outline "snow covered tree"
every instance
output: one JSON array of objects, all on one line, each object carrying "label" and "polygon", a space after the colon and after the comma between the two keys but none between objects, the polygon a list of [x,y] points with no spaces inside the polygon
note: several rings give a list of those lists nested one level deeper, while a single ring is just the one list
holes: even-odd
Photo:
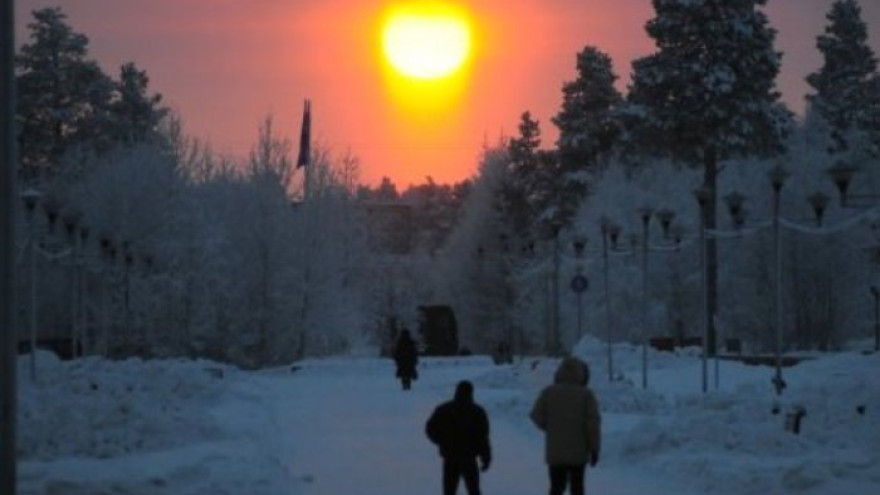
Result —
[{"label": "snow covered tree", "polygon": [[[774,83],[780,67],[781,54],[774,50],[775,30],[769,26],[766,15],[758,9],[767,0],[652,0],[656,16],[647,23],[646,30],[658,47],[655,53],[633,62],[633,78],[625,114],[630,118],[629,139],[641,152],[665,155],[703,171],[703,186],[709,193],[705,214],[706,226],[712,230],[716,224],[719,163],[736,156],[767,156],[782,152],[791,119],[790,113],[780,102]],[[709,243],[707,256],[710,315],[715,314],[718,271],[717,247],[714,240]],[[714,353],[715,337],[713,318],[708,317],[710,350]]]},{"label": "snow covered tree", "polygon": [[499,199],[501,208],[509,223],[512,235],[520,237],[532,237],[547,236],[552,225],[561,226],[570,219],[577,205],[577,198],[565,172],[560,165],[556,151],[539,150],[541,142],[541,132],[539,122],[532,119],[530,112],[524,112],[521,117],[518,137],[510,139],[508,143],[509,174],[505,178],[502,191]]},{"label": "snow covered tree", "polygon": [[867,27],[861,16],[860,5],[854,0],[836,0],[826,17],[829,23],[824,33],[817,38],[817,47],[823,56],[824,62],[821,68],[807,77],[808,84],[815,90],[815,94],[808,95],[807,100],[811,103],[810,111],[816,112],[825,120],[831,140],[829,152],[835,153],[848,151],[854,143],[849,142],[857,135],[866,132],[874,134],[869,138],[874,144],[873,155],[880,154],[880,87],[876,57],[868,43]]},{"label": "snow covered tree", "polygon": [[159,106],[163,97],[159,94],[148,94],[149,78],[146,71],[140,70],[134,63],[130,62],[120,66],[119,82],[115,82],[116,92],[115,96],[109,107],[110,115],[110,125],[108,131],[113,142],[125,146],[129,146],[133,144],[160,139],[159,126],[161,121],[168,113],[168,109]]},{"label": "snow covered tree", "polygon": [[597,48],[589,46],[577,54],[577,79],[563,84],[563,102],[561,111],[551,120],[559,129],[557,146],[561,163],[567,170],[597,167],[598,156],[611,148],[617,134],[617,130],[611,115],[613,110],[622,103],[623,98],[613,85],[617,77],[613,71],[611,58]]},{"label": "snow covered tree", "polygon": [[18,98],[17,120],[20,128],[18,138],[23,178],[31,179],[56,173],[60,158],[70,147],[96,138],[103,130],[102,120],[110,103],[113,91],[113,82],[88,55],[88,39],[85,35],[74,32],[66,22],[66,16],[59,7],[37,10],[33,12],[34,21],[28,25],[30,32],[30,42],[23,45],[16,59]]}]

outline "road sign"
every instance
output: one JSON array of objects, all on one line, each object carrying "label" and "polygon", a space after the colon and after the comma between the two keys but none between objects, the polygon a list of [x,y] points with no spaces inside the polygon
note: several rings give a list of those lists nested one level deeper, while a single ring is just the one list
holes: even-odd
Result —
[{"label": "road sign", "polygon": [[585,276],[581,275],[575,275],[571,281],[571,289],[577,293],[581,293],[587,290],[589,284],[588,280]]}]

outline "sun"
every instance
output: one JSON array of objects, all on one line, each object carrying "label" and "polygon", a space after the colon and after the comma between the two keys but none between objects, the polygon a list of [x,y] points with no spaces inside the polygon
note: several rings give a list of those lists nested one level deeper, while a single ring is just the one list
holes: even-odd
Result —
[{"label": "sun", "polygon": [[382,34],[382,49],[387,60],[396,71],[407,77],[424,80],[444,78],[453,74],[465,64],[471,52],[471,32],[470,23],[465,13],[449,4],[438,2],[420,2],[399,5],[391,11],[383,25]]}]

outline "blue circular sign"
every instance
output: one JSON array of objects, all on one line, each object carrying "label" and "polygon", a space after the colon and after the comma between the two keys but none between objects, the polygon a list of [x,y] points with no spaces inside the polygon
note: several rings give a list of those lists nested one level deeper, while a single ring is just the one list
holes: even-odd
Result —
[{"label": "blue circular sign", "polygon": [[588,280],[585,276],[581,275],[577,275],[572,278],[571,283],[571,288],[574,292],[579,293],[586,291],[589,285]]}]

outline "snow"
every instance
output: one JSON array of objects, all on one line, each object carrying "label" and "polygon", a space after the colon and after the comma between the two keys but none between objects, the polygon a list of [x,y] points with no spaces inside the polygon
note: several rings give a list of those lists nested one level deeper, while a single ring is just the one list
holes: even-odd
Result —
[{"label": "snow", "polygon": [[[19,493],[23,494],[259,494],[332,495],[342,493],[388,495],[440,492],[440,460],[423,433],[424,422],[435,406],[450,398],[458,380],[474,381],[476,400],[489,411],[494,460],[482,479],[484,493],[531,494],[548,490],[541,435],[529,422],[526,415],[539,390],[550,382],[558,360],[544,357],[523,357],[508,365],[494,365],[488,357],[424,358],[413,390],[404,393],[394,379],[390,360],[359,356],[309,360],[273,370],[245,371],[203,360],[107,361],[93,357],[65,363],[40,353],[36,384],[29,379],[27,358],[20,361]],[[834,494],[874,494],[880,489],[880,355],[859,350],[820,355],[782,371],[789,387],[778,397],[770,385],[773,368],[721,360],[717,365],[719,389],[715,390],[715,362],[709,362],[710,393],[701,393],[702,362],[696,349],[674,353],[649,352],[648,389],[641,389],[641,348],[622,344],[613,346],[615,382],[608,381],[606,344],[587,337],[573,351],[591,364],[591,382],[603,410],[603,452],[599,465],[587,473],[588,492],[607,494]],[[785,430],[786,415],[798,405],[806,410],[799,435]]]}]

